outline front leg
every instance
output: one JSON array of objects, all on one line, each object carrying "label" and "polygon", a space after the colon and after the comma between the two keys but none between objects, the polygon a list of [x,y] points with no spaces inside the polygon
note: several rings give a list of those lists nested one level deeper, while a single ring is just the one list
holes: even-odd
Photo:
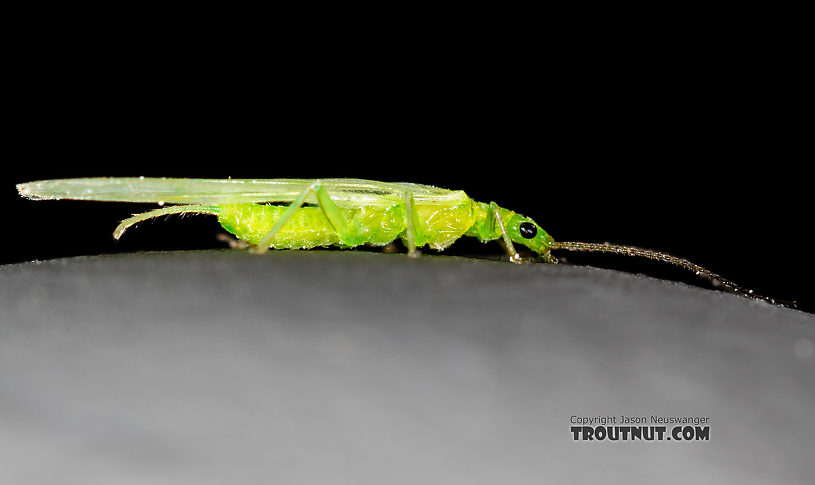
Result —
[{"label": "front leg", "polygon": [[493,228],[497,227],[500,231],[504,248],[507,253],[510,262],[520,264],[523,262],[520,256],[515,249],[513,244],[506,230],[506,228],[500,213],[499,206],[494,202],[490,202],[490,211],[488,217],[488,221]]}]

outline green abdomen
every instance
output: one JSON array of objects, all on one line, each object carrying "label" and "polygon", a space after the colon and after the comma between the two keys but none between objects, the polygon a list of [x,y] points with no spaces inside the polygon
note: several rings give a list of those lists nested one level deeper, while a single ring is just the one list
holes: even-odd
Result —
[{"label": "green abdomen", "polygon": [[[302,249],[332,245],[353,246],[364,244],[375,245],[385,245],[400,237],[405,239],[406,221],[404,204],[396,204],[390,207],[366,206],[339,208],[352,233],[349,244],[342,244],[338,235],[319,207],[303,207],[297,210],[292,217],[276,234],[269,247],[281,249]],[[416,245],[421,246],[427,244],[436,249],[443,249],[460,237],[472,226],[474,216],[470,201],[452,206],[429,204],[416,204]],[[271,229],[288,207],[283,206],[242,203],[221,205],[218,220],[225,229],[239,238],[253,244],[258,244]]]},{"label": "green abdomen", "polygon": [[[292,217],[277,233],[270,243],[270,247],[281,249],[302,249],[340,244],[339,238],[335,230],[318,207],[302,207],[296,211]],[[282,206],[243,203],[243,204],[220,205],[219,221],[226,230],[249,243],[256,244],[268,233],[287,208]],[[389,208],[370,208],[340,209],[350,227],[355,228],[358,235],[359,244],[385,245],[398,237],[404,230],[404,212],[400,206]]]}]

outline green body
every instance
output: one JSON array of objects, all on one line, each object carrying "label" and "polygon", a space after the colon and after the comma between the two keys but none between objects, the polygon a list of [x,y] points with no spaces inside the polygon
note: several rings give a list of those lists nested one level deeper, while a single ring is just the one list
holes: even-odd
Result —
[{"label": "green body", "polygon": [[[275,235],[269,246],[278,249],[305,249],[330,245],[346,246],[365,245],[384,246],[400,237],[404,242],[407,223],[405,205],[401,203],[387,208],[375,208],[363,206],[352,209],[340,208],[350,229],[360,237],[353,245],[342,244],[336,231],[319,207],[301,207]],[[415,244],[420,247],[426,245],[442,251],[462,236],[473,236],[484,242],[499,239],[501,234],[499,225],[488,222],[490,205],[467,199],[453,205],[426,203],[416,203]],[[218,220],[225,229],[239,238],[253,244],[259,243],[286,210],[287,206],[248,204],[250,203],[219,205]],[[511,227],[517,227],[524,218],[509,210],[499,208],[504,223],[511,233]],[[521,244],[530,242],[519,238],[512,241]]]},{"label": "green body", "polygon": [[[238,180],[143,178],[97,178],[48,180],[18,185],[19,194],[32,199],[62,199],[143,202],[178,204],[135,216],[122,222],[114,236],[118,238],[129,226],[147,219],[167,214],[190,213],[214,214],[225,229],[239,238],[256,245],[268,239],[268,247],[282,249],[302,249],[334,245],[345,247],[364,245],[383,246],[399,238],[408,242],[411,236],[415,247],[429,246],[441,251],[462,236],[473,236],[484,242],[502,238],[528,247],[539,254],[548,255],[553,241],[534,221],[496,205],[473,201],[463,192],[410,183],[391,183],[352,179],[326,179],[322,180],[282,179]],[[536,229],[534,237],[524,237],[519,229],[522,223],[532,224]],[[275,227],[282,217],[282,226]]]},{"label": "green body", "polygon": [[[415,228],[416,246],[429,245],[436,249],[444,249],[472,228],[476,219],[470,200],[454,206],[416,205],[417,219]],[[356,208],[339,208],[352,232],[357,235],[356,245],[364,244],[378,246],[385,245],[399,238],[404,238],[407,224],[405,204],[397,204],[391,207],[383,208],[364,206]],[[277,233],[270,243],[270,247],[280,249],[304,249],[323,246],[342,245],[336,231],[319,207],[300,207]],[[225,229],[239,238],[256,245],[275,224],[287,208],[287,206],[248,204],[219,205],[218,220]]]}]

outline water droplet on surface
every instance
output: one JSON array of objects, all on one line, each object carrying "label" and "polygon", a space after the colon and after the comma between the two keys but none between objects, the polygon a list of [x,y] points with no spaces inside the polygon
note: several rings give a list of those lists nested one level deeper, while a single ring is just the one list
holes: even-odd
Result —
[{"label": "water droplet on surface", "polygon": [[163,201],[158,201],[158,205],[160,206],[164,206],[165,204],[165,202]]}]

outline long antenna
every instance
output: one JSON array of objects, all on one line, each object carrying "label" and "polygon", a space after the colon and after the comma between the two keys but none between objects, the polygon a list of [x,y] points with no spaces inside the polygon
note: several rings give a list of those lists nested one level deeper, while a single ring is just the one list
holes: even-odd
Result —
[{"label": "long antenna", "polygon": [[697,275],[710,281],[715,286],[719,286],[729,291],[749,298],[763,300],[773,304],[794,308],[796,304],[795,302],[787,302],[760,295],[751,290],[744,288],[729,280],[707,269],[685,259],[656,251],[634,247],[609,244],[603,244],[580,242],[553,242],[551,249],[561,249],[573,251],[592,252],[603,252],[650,259],[659,261],[681,267]]}]

